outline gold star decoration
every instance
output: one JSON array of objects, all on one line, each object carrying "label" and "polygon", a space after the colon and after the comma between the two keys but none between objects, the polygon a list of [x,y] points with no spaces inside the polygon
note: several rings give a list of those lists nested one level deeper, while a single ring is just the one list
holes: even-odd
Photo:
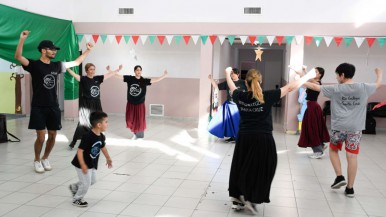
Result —
[{"label": "gold star decoration", "polygon": [[261,47],[257,47],[259,48],[256,50],[255,49],[256,56],[255,61],[259,60],[262,61],[262,56],[263,50],[262,52]]}]

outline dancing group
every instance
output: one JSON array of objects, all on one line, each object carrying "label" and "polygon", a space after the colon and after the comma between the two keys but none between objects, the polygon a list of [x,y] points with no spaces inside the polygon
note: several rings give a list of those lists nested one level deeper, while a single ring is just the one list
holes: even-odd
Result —
[{"label": "dancing group", "polygon": [[[209,77],[214,87],[227,90],[228,98],[218,116],[225,114],[230,122],[217,129],[215,124],[209,131],[222,137],[235,138],[236,142],[231,167],[229,183],[229,194],[233,203],[232,207],[238,210],[245,207],[253,214],[257,213],[256,204],[269,203],[271,185],[277,168],[277,155],[275,141],[272,133],[273,129],[271,108],[284,96],[303,85],[307,88],[308,107],[304,115],[302,130],[298,146],[303,147],[312,147],[316,156],[324,156],[324,142],[330,142],[329,149],[330,158],[337,177],[330,188],[336,189],[346,185],[345,195],[354,196],[353,187],[357,169],[357,157],[362,131],[365,127],[366,106],[368,97],[374,93],[381,86],[382,70],[376,67],[376,82],[373,84],[352,82],[355,71],[354,64],[342,63],[335,70],[338,85],[321,85],[324,69],[317,67],[314,74],[308,74],[278,89],[262,91],[262,74],[256,69],[249,70],[244,81],[238,79],[239,71],[229,67],[225,69],[226,82],[217,86],[210,75]],[[87,43],[87,50],[75,60],[70,62],[51,62],[59,48],[46,39],[37,46],[42,58],[38,60],[31,60],[22,56],[23,45],[30,31],[22,31],[16,50],[15,57],[31,75],[33,91],[29,129],[36,129],[37,136],[34,146],[35,153],[34,166],[36,172],[41,173],[52,169],[48,159],[55,142],[56,131],[61,129],[61,117],[56,92],[57,75],[67,70],[79,82],[82,94],[79,111],[79,122],[70,146],[72,149],[77,140],[81,138],[81,142],[72,163],[75,167],[80,181],[69,186],[73,196],[73,206],[88,206],[83,199],[90,185],[94,184],[100,150],[105,155],[108,168],[112,167],[112,161],[105,146],[105,137],[103,133],[107,127],[107,114],[102,111],[99,95],[99,86],[104,80],[116,75],[128,84],[126,114],[126,125],[135,134],[134,138],[143,138],[146,125],[144,104],[147,86],[164,79],[167,75],[167,71],[160,77],[152,79],[142,78],[142,66],[134,66],[134,76],[116,74],[122,69],[121,65],[117,70],[109,70],[105,75],[95,76],[95,65],[86,63],[86,76],[79,76],[68,68],[80,65],[89,53],[93,46]],[[331,136],[327,131],[320,107],[316,101],[320,91],[331,100]],[[342,149],[344,142],[348,164],[348,182],[346,182],[342,172],[338,151]],[[47,128],[48,137],[44,154],[40,157]]]}]

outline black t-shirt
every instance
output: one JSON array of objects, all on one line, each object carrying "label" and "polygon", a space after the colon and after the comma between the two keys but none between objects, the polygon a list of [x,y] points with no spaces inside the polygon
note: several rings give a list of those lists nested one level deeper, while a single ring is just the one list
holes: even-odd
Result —
[{"label": "black t-shirt", "polygon": [[[98,166],[98,162],[101,149],[105,147],[105,137],[103,133],[102,133],[98,136],[92,131],[90,131],[84,135],[83,136],[80,143],[79,148],[80,149],[84,150],[83,153],[84,160],[88,168],[90,169],[95,168],[96,170]],[[71,163],[77,168],[81,168],[79,162],[78,158],[77,153]]]},{"label": "black t-shirt", "polygon": [[[317,101],[318,95],[319,97],[320,92],[312,90],[312,89],[307,88],[306,91],[307,97],[306,95],[306,100],[313,101]],[[321,85],[321,81],[318,81],[319,85]]]},{"label": "black t-shirt", "polygon": [[92,77],[94,78],[90,78],[86,76],[81,76],[80,81],[80,86],[82,93],[83,98],[87,99],[98,100],[100,99],[100,85],[103,81],[104,80],[104,76],[103,75],[100,75],[96,76]]},{"label": "black t-shirt", "polygon": [[[227,92],[227,100],[229,101],[233,101],[231,94],[230,96],[230,91],[226,81],[218,84],[218,89],[221,90],[226,90]],[[245,91],[247,90],[245,83],[245,80],[238,79],[240,80],[236,81],[233,81],[235,85],[238,89],[238,90]]]},{"label": "black t-shirt", "polygon": [[57,92],[57,78],[58,74],[66,71],[64,64],[61,62],[53,62],[51,61],[48,65],[39,60],[32,60],[28,59],[30,65],[26,66],[23,66],[23,69],[27,71],[31,74],[32,82],[33,94],[31,106],[45,106],[43,107],[52,106],[58,106]]},{"label": "black t-shirt", "polygon": [[146,87],[151,84],[151,79],[140,77],[140,79],[138,79],[134,76],[128,75],[124,75],[124,82],[126,82],[128,87],[127,94],[127,100],[129,103],[136,104],[140,104],[145,102],[146,91]]},{"label": "black t-shirt", "polygon": [[272,118],[271,109],[273,104],[280,100],[281,90],[277,89],[275,90],[263,91],[264,98],[265,104],[259,104],[261,103],[252,97],[252,92],[243,92],[236,89],[233,93],[233,97],[234,101],[237,105],[239,110],[240,116],[239,133],[251,132],[256,133],[256,132],[263,133],[272,133],[273,128],[272,123]]}]

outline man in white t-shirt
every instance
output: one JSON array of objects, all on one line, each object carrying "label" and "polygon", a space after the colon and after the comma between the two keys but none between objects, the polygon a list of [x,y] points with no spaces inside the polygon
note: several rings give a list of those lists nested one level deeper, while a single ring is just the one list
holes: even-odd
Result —
[{"label": "man in white t-shirt", "polygon": [[[307,82],[306,86],[317,91],[321,91],[325,97],[331,98],[331,116],[330,155],[330,160],[337,176],[334,182],[331,186],[332,189],[338,189],[343,186],[347,185],[345,191],[346,196],[350,197],[354,197],[354,191],[353,187],[357,171],[357,154],[359,153],[360,141],[362,136],[362,132],[365,128],[367,101],[370,96],[381,86],[382,76],[382,69],[378,68],[375,69],[375,73],[377,77],[375,83],[353,83],[353,77],[355,73],[355,66],[348,63],[341,63],[336,69],[336,78],[339,84],[331,85],[321,85],[321,86]],[[342,173],[341,164],[338,152],[338,150],[342,150],[343,142],[345,143],[345,147],[348,166],[347,171],[348,181],[347,183]]]}]

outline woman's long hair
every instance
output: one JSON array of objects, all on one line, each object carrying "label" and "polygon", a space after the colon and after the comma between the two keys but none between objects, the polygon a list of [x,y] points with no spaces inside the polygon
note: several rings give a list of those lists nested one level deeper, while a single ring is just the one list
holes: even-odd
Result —
[{"label": "woman's long hair", "polygon": [[260,102],[260,103],[264,103],[264,98],[262,89],[260,85],[262,82],[262,76],[260,72],[258,70],[254,69],[250,69],[247,74],[246,76],[246,80],[249,87],[252,91],[253,95],[251,96]]}]

